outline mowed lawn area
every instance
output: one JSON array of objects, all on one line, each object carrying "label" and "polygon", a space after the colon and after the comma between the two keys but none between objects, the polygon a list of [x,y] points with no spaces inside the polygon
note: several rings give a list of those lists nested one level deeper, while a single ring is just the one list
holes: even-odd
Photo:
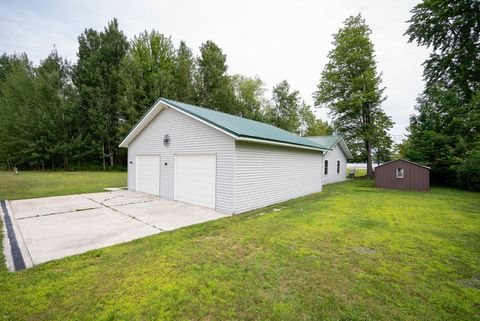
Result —
[{"label": "mowed lawn area", "polygon": [[71,172],[22,172],[18,175],[14,175],[12,172],[0,171],[0,200],[7,199],[9,200],[53,196],[77,194],[77,193],[104,192],[104,187],[125,187],[127,184],[127,172],[91,172],[87,171]]},{"label": "mowed lawn area", "polygon": [[445,188],[433,188],[427,193],[404,192],[374,189],[372,181],[354,180],[325,187],[323,192],[269,208],[152,236],[127,243],[48,263],[16,273],[8,273],[2,261],[0,272],[0,319],[5,320],[416,320],[480,320],[480,194]]}]

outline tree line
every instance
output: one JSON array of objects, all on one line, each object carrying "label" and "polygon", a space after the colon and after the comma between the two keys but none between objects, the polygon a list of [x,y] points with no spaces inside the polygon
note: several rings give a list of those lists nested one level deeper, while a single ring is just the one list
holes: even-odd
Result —
[{"label": "tree line", "polygon": [[[317,118],[312,109],[285,80],[273,87],[272,96],[267,98],[265,84],[260,78],[229,74],[225,53],[211,40],[200,45],[198,57],[183,41],[177,46],[166,36],[156,31],[144,32],[129,40],[120,29],[116,18],[102,30],[86,29],[78,38],[77,61],[73,64],[60,56],[55,49],[35,67],[25,53],[0,56],[0,159],[8,168],[47,169],[113,168],[125,166],[126,152],[117,145],[130,129],[160,96],[268,123],[300,135],[322,135],[335,133],[344,135],[357,161],[368,161],[368,176],[373,176],[372,157],[382,161],[389,160],[392,154],[392,140],[387,132],[394,124],[380,106],[386,99],[380,73],[377,69],[373,44],[370,39],[371,31],[361,15],[349,17],[334,36],[328,62],[322,71],[316,91],[313,95],[315,107],[328,109],[332,118],[331,124]],[[459,1],[443,0],[433,1],[425,0],[413,8],[406,35],[409,41],[432,49],[430,56],[424,63],[425,88],[416,101],[416,113],[411,116],[407,139],[397,147],[402,157],[431,166],[432,182],[480,190],[480,3],[476,0]]]},{"label": "tree line", "polygon": [[126,160],[126,151],[118,147],[120,141],[155,101],[160,97],[177,100],[252,119],[269,123],[299,135],[324,135],[333,133],[332,125],[316,117],[311,107],[304,102],[298,90],[294,90],[285,79],[273,88],[271,99],[267,98],[265,84],[260,78],[229,74],[225,53],[213,41],[207,41],[200,46],[197,58],[183,40],[177,47],[170,38],[156,31],[144,32],[129,40],[121,30],[117,20],[113,18],[103,30],[86,29],[78,38],[77,61],[73,64],[60,56],[55,49],[37,67],[30,61],[26,53],[10,55],[3,54],[0,59],[0,154],[7,168],[38,169],[95,169],[124,168]]},{"label": "tree line", "polygon": [[411,116],[408,137],[400,146],[401,154],[406,158],[431,166],[431,178],[433,182],[466,188],[480,190],[480,2],[476,0],[459,1],[440,0],[436,1],[423,1],[412,10],[412,14],[406,34],[411,42],[431,48],[430,56],[424,63],[424,72],[425,88],[417,99],[416,114]]}]

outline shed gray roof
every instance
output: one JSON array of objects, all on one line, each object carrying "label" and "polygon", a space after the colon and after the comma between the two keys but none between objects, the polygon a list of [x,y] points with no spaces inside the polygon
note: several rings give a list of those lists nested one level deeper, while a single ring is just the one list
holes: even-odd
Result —
[{"label": "shed gray roof", "polygon": [[229,134],[237,139],[244,140],[248,139],[269,142],[281,143],[295,147],[301,147],[319,150],[330,150],[332,149],[322,144],[294,134],[284,130],[268,124],[201,107],[183,103],[163,98],[160,98],[133,128],[120,145],[120,147],[126,147],[140,132],[165,106],[169,106],[206,123],[216,128]]}]

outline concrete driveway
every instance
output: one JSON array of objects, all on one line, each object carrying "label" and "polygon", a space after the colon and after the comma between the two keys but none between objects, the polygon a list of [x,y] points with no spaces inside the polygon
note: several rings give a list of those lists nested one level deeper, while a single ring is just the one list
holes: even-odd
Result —
[{"label": "concrete driveway", "polygon": [[187,226],[228,216],[210,209],[156,197],[141,193],[122,190],[118,191],[42,198],[2,202],[4,225],[4,249],[7,265],[10,270],[18,270],[52,260],[104,247]]}]

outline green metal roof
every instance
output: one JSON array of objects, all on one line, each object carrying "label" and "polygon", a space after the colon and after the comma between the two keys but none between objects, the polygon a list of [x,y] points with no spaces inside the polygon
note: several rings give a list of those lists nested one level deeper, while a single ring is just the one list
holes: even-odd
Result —
[{"label": "green metal roof", "polygon": [[332,149],[338,141],[339,140],[340,140],[342,136],[338,135],[331,135],[327,136],[315,136],[307,137],[308,139],[313,141],[319,144],[327,147],[330,149]]},{"label": "green metal roof", "polygon": [[330,150],[331,148],[325,145],[297,135],[271,125],[260,122],[205,108],[179,102],[163,98],[160,98],[159,100],[180,110],[215,126],[235,136],[269,141],[285,143],[325,150]]},{"label": "green metal roof", "polygon": [[339,145],[345,155],[347,159],[353,159],[353,156],[346,143],[342,137],[341,135],[332,135],[328,136],[315,136],[305,137],[317,143],[325,146],[329,148],[329,149],[333,149],[337,143]]}]

